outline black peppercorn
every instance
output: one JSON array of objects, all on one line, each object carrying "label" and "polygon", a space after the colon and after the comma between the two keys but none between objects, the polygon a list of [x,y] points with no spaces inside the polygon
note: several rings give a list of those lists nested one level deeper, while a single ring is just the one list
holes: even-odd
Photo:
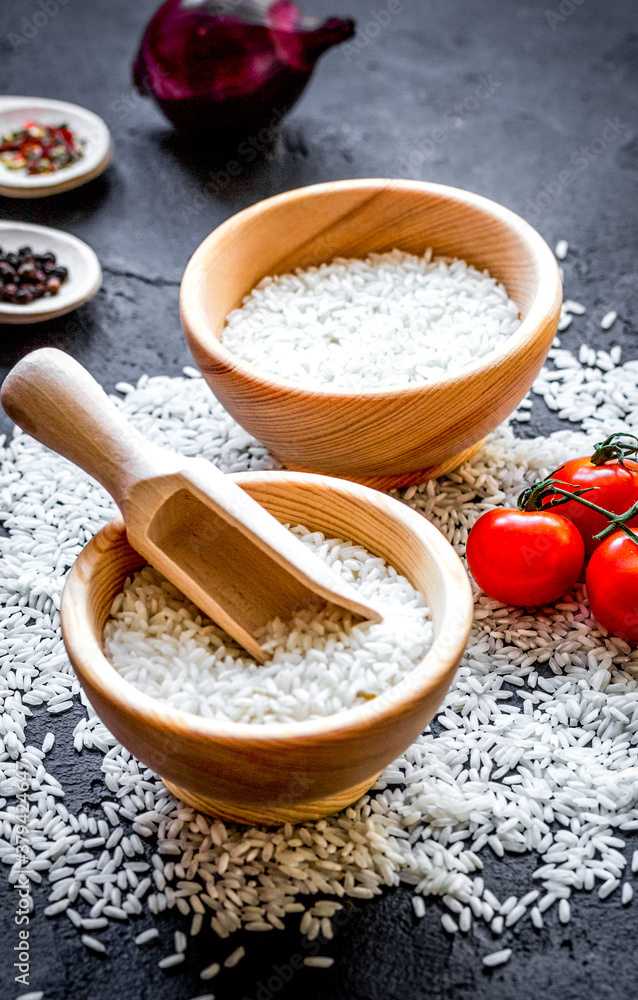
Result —
[{"label": "black peppercorn", "polygon": [[16,304],[25,305],[46,295],[55,296],[68,276],[68,268],[57,264],[55,253],[47,252],[40,254],[33,254],[31,247],[25,245],[16,252],[4,253],[0,250],[0,300]]},{"label": "black peppercorn", "polygon": [[20,265],[18,269],[18,275],[23,281],[25,280],[32,281],[36,275],[36,268],[33,262],[26,261]]}]

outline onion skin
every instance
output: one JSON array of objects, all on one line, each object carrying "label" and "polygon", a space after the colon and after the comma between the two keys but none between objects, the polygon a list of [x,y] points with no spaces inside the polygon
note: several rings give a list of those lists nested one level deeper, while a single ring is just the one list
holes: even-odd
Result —
[{"label": "onion skin", "polygon": [[146,28],[133,69],[135,85],[141,94],[152,96],[166,116],[178,130],[212,139],[239,138],[264,128],[271,129],[296,103],[308,81],[318,57],[330,47],[351,38],[354,33],[354,21],[331,18],[323,22],[307,17],[289,0],[276,0],[272,4],[250,0],[224,4],[192,0],[168,0],[158,10]]}]

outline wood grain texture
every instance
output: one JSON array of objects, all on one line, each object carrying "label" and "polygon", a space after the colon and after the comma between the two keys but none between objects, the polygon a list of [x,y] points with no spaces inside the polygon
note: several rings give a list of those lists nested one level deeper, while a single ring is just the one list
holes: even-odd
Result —
[{"label": "wood grain texture", "polygon": [[328,600],[365,618],[380,622],[382,615],[231,480],[206,460],[187,458],[152,444],[131,425],[82,366],[59,350],[43,349],[26,356],[15,366],[2,387],[2,404],[9,415],[28,433],[84,469],[106,488],[122,511],[130,544],[262,663],[267,658],[259,643],[259,631],[274,618],[290,619],[298,610],[323,608]]},{"label": "wood grain texture", "polygon": [[357,484],[304,473],[241,473],[231,478],[283,523],[303,523],[312,529],[358,541],[393,565],[424,593],[433,614],[434,642],[428,654],[398,686],[366,704],[331,717],[299,723],[258,725],[216,722],[176,710],[137,691],[114,670],[102,652],[102,632],[112,602],[127,576],[144,561],[129,545],[121,518],[110,523],[86,546],[70,572],[62,600],[62,632],[72,664],[94,708],[116,737],[190,802],[203,810],[241,822],[295,822],[328,814],[356,799],[374,782],[380,771],[416,738],[436,712],[450,684],[466,644],[472,619],[472,600],[468,577],[458,557],[442,535],[419,514],[392,498]]},{"label": "wood grain texture", "polygon": [[[546,356],[556,332],[562,295],[558,266],[551,251],[539,234],[520,217],[488,199],[455,188],[413,181],[376,179],[333,182],[287,192],[252,206],[223,223],[202,243],[189,262],[182,282],[180,304],[185,335],[196,362],[212,390],[237,421],[262,442],[287,466],[382,485],[407,485],[455,467],[465,454],[513,411],[529,389]],[[522,325],[506,345],[462,373],[399,390],[304,389],[262,373],[226,350],[220,339],[226,317],[261,278],[345,256],[359,257],[396,248],[420,255],[430,245],[437,254],[460,257],[502,281],[521,310]]]},{"label": "wood grain texture", "polygon": [[200,795],[165,780],[165,784],[176,797],[199,810],[221,820],[250,825],[280,826],[287,822],[294,824],[311,821],[336,813],[354,803],[369,790],[381,773],[365,780],[357,785],[321,799],[299,803],[293,802],[293,794],[282,793],[275,805],[261,803],[244,805],[232,804],[219,800],[211,795]]},{"label": "wood grain texture", "polygon": [[[422,483],[429,479],[435,479],[455,470],[463,463],[470,460],[480,449],[485,439],[483,439],[463,451],[443,461],[436,466],[415,470],[411,473],[370,477],[340,476],[345,480],[358,482],[375,489],[386,491],[417,484]],[[275,455],[289,471],[310,472],[314,471],[290,462],[286,463],[279,456]]]}]

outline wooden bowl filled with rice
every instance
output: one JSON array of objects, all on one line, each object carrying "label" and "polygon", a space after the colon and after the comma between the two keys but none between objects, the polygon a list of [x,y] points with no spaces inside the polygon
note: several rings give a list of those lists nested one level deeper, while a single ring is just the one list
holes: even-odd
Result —
[{"label": "wooden bowl filled with rice", "polygon": [[540,235],[521,218],[493,201],[455,188],[408,180],[373,179],[337,181],[286,192],[241,211],[216,229],[195,252],[186,269],[181,288],[181,310],[186,339],[205,380],[230,414],[289,468],[349,478],[380,487],[407,486],[453,469],[477,450],[483,438],[518,406],[540,369],[555,336],[563,293],[555,257]]},{"label": "wooden bowl filled with rice", "polygon": [[116,738],[145,764],[157,772],[180,798],[204,812],[238,822],[272,824],[313,819],[345,808],[372,787],[381,771],[417,738],[441,704],[465,648],[472,620],[472,597],[467,574],[450,544],[425,518],[393,498],[358,484],[298,472],[236,473],[238,483],[383,611],[383,623],[362,622],[329,605],[321,612],[300,612],[292,623],[270,622],[265,638],[272,658],[260,666],[129,547],[122,520],[113,520],[86,545],[69,574],[62,602],[62,631],[71,662],[94,709]]}]

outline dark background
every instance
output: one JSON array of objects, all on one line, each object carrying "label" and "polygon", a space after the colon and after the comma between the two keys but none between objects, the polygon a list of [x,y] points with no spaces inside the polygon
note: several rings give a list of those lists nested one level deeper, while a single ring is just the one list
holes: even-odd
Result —
[{"label": "dark background", "polygon": [[[624,345],[623,361],[637,357],[638,274],[636,229],[638,24],[632,0],[430,0],[404,0],[379,32],[374,12],[387,21],[385,1],[307,0],[309,13],[353,15],[359,23],[359,43],[328,52],[269,155],[224,186],[217,183],[226,158],[186,150],[151,103],[131,92],[130,65],[144,25],[156,7],[154,0],[70,0],[35,33],[28,26],[39,7],[36,0],[2,0],[0,7],[0,92],[68,99],[102,114],[115,137],[115,159],[105,176],[69,194],[31,202],[0,198],[0,217],[53,225],[77,234],[92,245],[104,266],[104,287],[94,300],[71,315],[38,327],[0,327],[0,376],[25,352],[44,343],[63,347],[85,364],[110,392],[119,380],[133,381],[141,374],[177,374],[190,360],[178,322],[178,285],[188,257],[212,228],[240,208],[282,190],[330,179],[373,176],[410,177],[457,185],[496,199],[526,217],[551,244],[564,237],[572,247],[565,265],[566,295],[584,302],[589,310],[562,337],[563,347]],[[109,950],[103,959],[86,952],[67,918],[44,919],[44,892],[35,894],[38,914],[32,924],[32,989],[43,989],[47,1000],[186,1000],[212,989],[219,1000],[294,1000],[421,1000],[439,998],[635,1000],[638,996],[635,905],[622,909],[618,892],[602,903],[591,893],[573,897],[571,924],[562,927],[553,909],[539,933],[526,920],[499,940],[483,925],[450,941],[440,928],[440,906],[431,900],[423,921],[413,918],[408,889],[347,909],[348,919],[321,951],[337,959],[331,971],[301,970],[280,990],[263,986],[294,953],[304,954],[294,919],[287,933],[236,935],[224,943],[202,933],[189,947],[187,965],[165,974],[156,967],[158,958],[172,950],[172,932],[181,922],[176,912],[157,918],[163,944],[144,953],[133,944],[133,935],[151,923],[148,917],[99,933]],[[74,755],[70,735],[80,709],[55,718],[41,712],[29,726],[29,740],[38,744],[49,727],[58,734],[50,770],[65,786],[69,808],[92,808],[103,794],[99,754]],[[530,889],[534,860],[523,856],[499,861],[484,854],[487,883],[501,898]],[[0,999],[11,1000],[25,990],[14,985],[10,953],[15,935],[13,893],[0,881]],[[207,985],[197,974],[209,962],[223,958],[239,943],[246,944],[248,958]],[[561,422],[535,397],[531,423],[517,428],[525,437],[557,429]],[[490,972],[481,968],[481,955],[513,942],[511,963]],[[611,307],[621,316],[609,332],[600,331],[598,320]],[[16,49],[9,34],[30,38]],[[0,413],[0,430],[10,430],[10,421]]]}]

